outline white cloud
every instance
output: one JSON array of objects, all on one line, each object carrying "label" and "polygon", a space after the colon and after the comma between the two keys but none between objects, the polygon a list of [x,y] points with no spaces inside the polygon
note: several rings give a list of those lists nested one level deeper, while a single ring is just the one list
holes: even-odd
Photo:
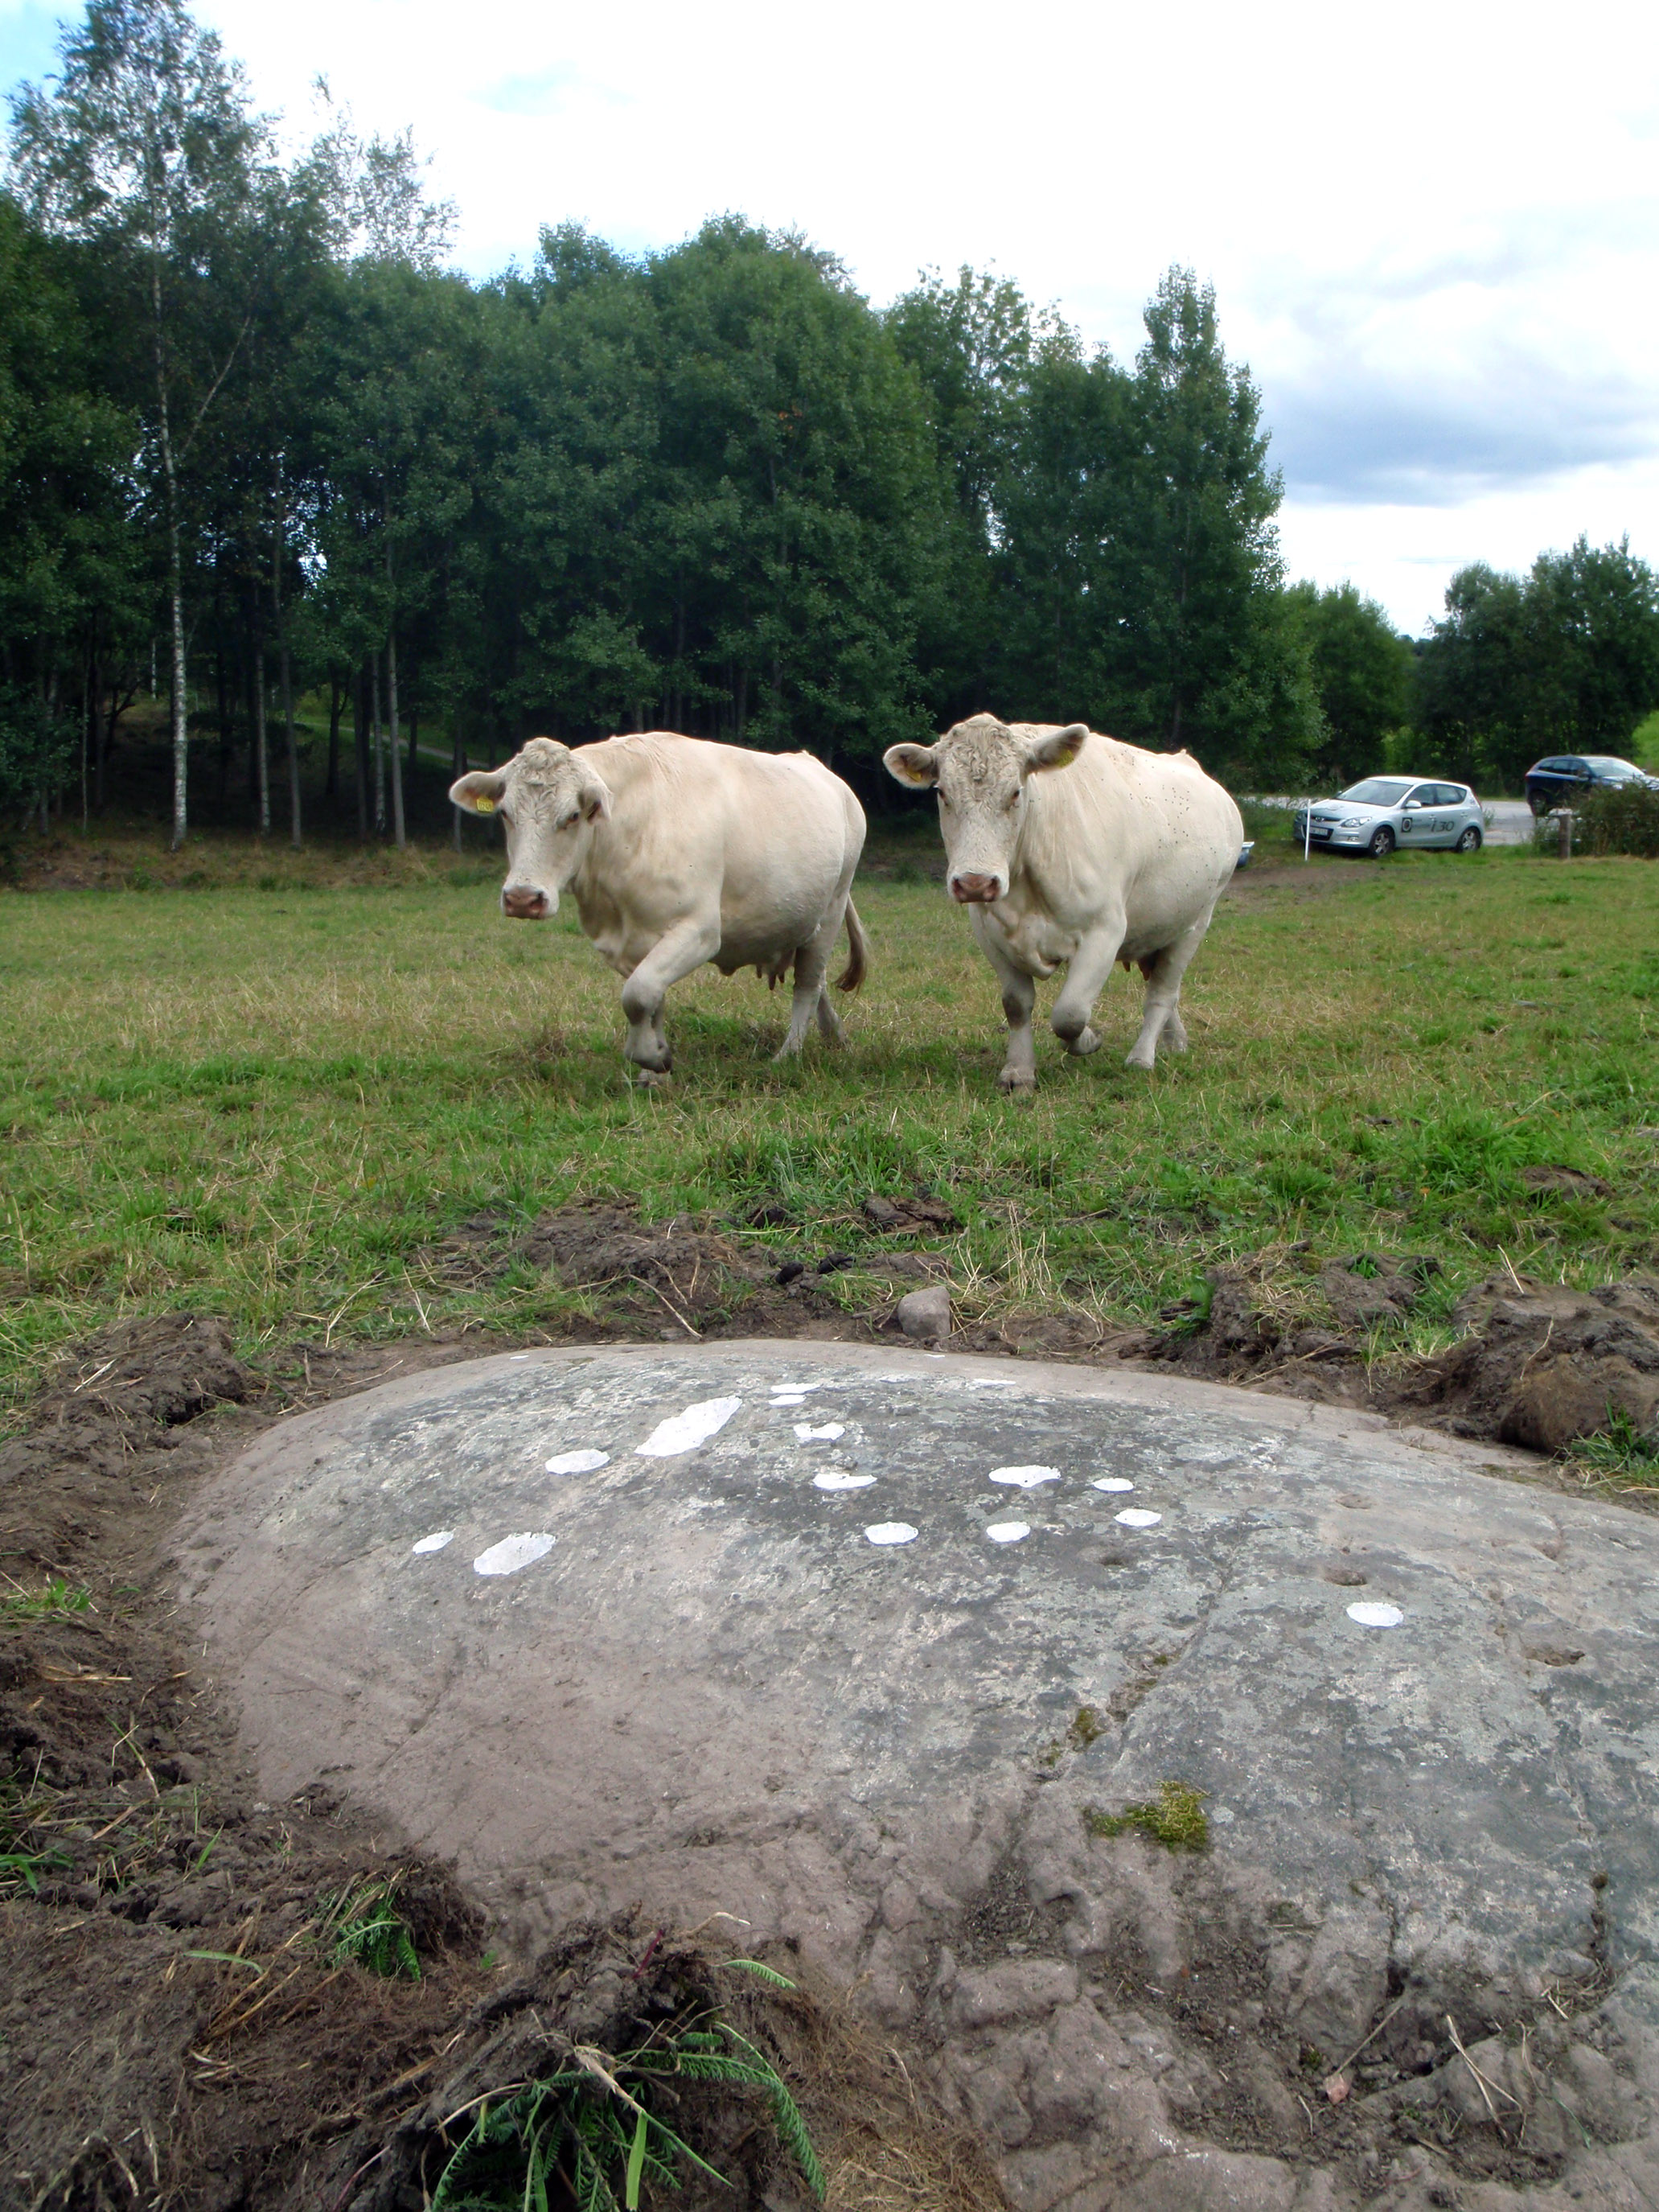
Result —
[{"label": "white cloud", "polygon": [[[414,130],[435,156],[434,183],[461,208],[460,258],[478,273],[531,257],[541,223],[577,219],[629,250],[673,240],[722,210],[805,231],[879,301],[908,284],[921,264],[996,266],[1122,355],[1138,344],[1139,307],[1166,264],[1180,260],[1216,283],[1229,349],[1252,364],[1291,493],[1284,533],[1291,571],[1364,582],[1413,629],[1436,607],[1450,564],[1479,556],[1512,565],[1585,529],[1659,558],[1654,455],[1659,446],[1659,12],[1637,0],[1588,0],[1572,13],[1485,0],[1412,0],[1384,12],[1270,0],[1252,11],[1205,0],[1176,11],[1066,0],[923,8],[908,0],[789,12],[748,0],[573,10],[485,0],[459,9],[428,0],[202,0],[263,100],[302,119],[319,68],[365,125]],[[0,76],[10,46],[44,11],[0,0]]]}]

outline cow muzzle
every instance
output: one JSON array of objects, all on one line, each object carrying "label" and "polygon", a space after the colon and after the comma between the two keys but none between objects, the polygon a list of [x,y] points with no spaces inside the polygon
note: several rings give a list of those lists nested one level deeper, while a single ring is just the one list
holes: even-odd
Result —
[{"label": "cow muzzle", "polygon": [[547,894],[538,887],[519,884],[507,884],[501,893],[502,910],[508,919],[538,921],[546,918],[555,909]]},{"label": "cow muzzle", "polygon": [[951,875],[949,888],[953,899],[961,903],[993,903],[1001,892],[997,876],[975,872]]}]

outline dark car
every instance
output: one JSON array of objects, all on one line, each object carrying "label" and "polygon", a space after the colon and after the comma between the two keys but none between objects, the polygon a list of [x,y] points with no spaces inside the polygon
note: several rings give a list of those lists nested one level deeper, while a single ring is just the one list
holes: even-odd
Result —
[{"label": "dark car", "polygon": [[1525,776],[1525,795],[1534,816],[1542,816],[1556,806],[1569,805],[1590,790],[1636,783],[1659,789],[1659,779],[1650,775],[1635,764],[1620,758],[1603,756],[1555,756],[1539,760]]}]

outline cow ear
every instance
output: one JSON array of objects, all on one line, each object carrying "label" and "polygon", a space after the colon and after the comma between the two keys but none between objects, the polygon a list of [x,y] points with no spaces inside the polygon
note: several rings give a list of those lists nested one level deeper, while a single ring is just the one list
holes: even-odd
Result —
[{"label": "cow ear", "polygon": [[495,811],[507,789],[507,778],[503,773],[476,771],[465,775],[452,785],[449,794],[452,803],[459,809],[477,814],[487,815]]},{"label": "cow ear", "polygon": [[1037,772],[1068,767],[1076,760],[1090,732],[1087,725],[1077,723],[1030,741],[1027,747],[1028,770]]},{"label": "cow ear", "polygon": [[578,784],[578,802],[584,819],[590,823],[609,816],[611,810],[611,793],[605,781],[592,769],[586,769]]},{"label": "cow ear", "polygon": [[884,763],[890,774],[903,785],[916,789],[927,789],[934,787],[939,780],[936,749],[911,743],[902,743],[890,747],[884,755]]}]

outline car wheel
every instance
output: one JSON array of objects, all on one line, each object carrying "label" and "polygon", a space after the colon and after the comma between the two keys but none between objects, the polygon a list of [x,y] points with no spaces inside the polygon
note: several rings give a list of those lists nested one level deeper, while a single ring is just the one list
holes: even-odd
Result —
[{"label": "car wheel", "polygon": [[1483,842],[1482,832],[1477,826],[1470,824],[1456,841],[1455,850],[1462,853],[1471,853],[1480,849]]},{"label": "car wheel", "polygon": [[1395,849],[1396,841],[1393,830],[1385,825],[1378,828],[1370,842],[1368,849],[1370,858],[1380,860],[1391,854]]}]

